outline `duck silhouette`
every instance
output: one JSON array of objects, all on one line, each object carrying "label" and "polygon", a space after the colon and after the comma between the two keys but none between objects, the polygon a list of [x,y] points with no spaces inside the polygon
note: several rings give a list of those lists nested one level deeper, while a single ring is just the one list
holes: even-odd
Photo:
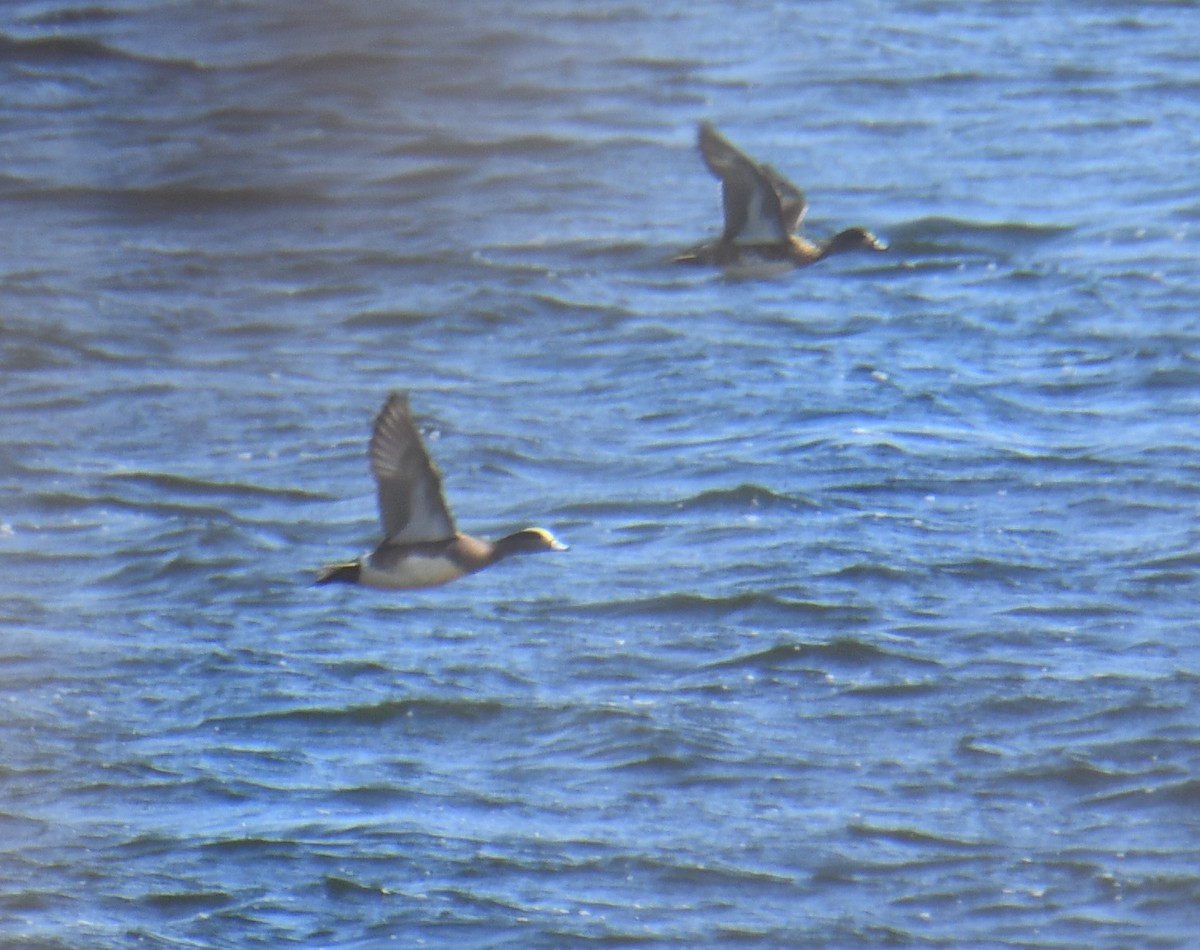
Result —
[{"label": "duck silhouette", "polygon": [[884,251],[887,246],[863,227],[845,229],[826,242],[812,242],[796,234],[807,210],[807,201],[803,192],[769,165],[757,163],[734,146],[707,121],[699,125],[698,144],[705,163],[711,172],[721,180],[725,228],[720,238],[688,249],[675,258],[676,262],[724,266],[758,262],[779,262],[802,267],[835,254],[856,250]]},{"label": "duck silhouette", "polygon": [[468,574],[474,573],[513,555],[567,549],[548,530],[527,527],[492,543],[458,532],[443,495],[440,475],[430,458],[413,421],[407,394],[393,391],[376,419],[369,449],[371,468],[377,484],[377,500],[385,539],[370,555],[323,569],[314,584],[351,583],[382,589],[407,589],[440,586]]}]

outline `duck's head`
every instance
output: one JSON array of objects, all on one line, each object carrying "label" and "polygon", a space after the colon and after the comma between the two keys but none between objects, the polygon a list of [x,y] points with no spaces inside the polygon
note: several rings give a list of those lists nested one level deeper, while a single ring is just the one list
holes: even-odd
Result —
[{"label": "duck's head", "polygon": [[869,231],[860,227],[854,227],[842,231],[830,240],[826,246],[824,256],[828,256],[832,254],[858,250],[887,251],[887,244],[877,238]]},{"label": "duck's head", "polygon": [[563,551],[568,549],[567,545],[559,541],[548,531],[542,528],[530,527],[505,537],[496,542],[495,547],[497,559],[511,555],[537,553],[547,551]]}]

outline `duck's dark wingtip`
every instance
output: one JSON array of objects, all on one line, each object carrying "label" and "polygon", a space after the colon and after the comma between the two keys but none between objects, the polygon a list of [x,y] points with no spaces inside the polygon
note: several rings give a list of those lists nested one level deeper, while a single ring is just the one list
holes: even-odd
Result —
[{"label": "duck's dark wingtip", "polygon": [[385,404],[385,408],[395,403],[399,403],[406,407],[409,405],[409,394],[407,390],[399,389],[393,389],[389,391]]},{"label": "duck's dark wingtip", "polygon": [[705,142],[723,142],[724,138],[713,123],[705,119],[698,122],[696,139],[698,144],[702,147]]}]

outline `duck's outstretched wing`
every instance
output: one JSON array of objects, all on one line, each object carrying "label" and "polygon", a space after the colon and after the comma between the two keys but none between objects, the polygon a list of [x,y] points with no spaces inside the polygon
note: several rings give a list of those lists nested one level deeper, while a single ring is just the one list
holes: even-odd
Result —
[{"label": "duck's outstretched wing", "polygon": [[805,194],[796,186],[781,175],[770,164],[761,164],[760,170],[770,183],[779,198],[783,223],[789,233],[795,233],[799,228],[808,208]]},{"label": "duck's outstretched wing", "polygon": [[[704,121],[699,128],[698,143],[706,165],[722,182],[724,217],[723,241],[744,245],[767,244],[787,241],[792,230],[786,223],[780,196],[774,183],[764,170],[717,132],[712,125]],[[803,206],[803,194],[788,184],[789,189],[799,196]],[[779,175],[773,176],[781,182],[787,184]]]},{"label": "duck's outstretched wing", "polygon": [[442,541],[456,537],[455,523],[444,501],[440,475],[427,454],[412,418],[407,395],[393,391],[376,419],[369,449],[371,468],[377,483],[379,511],[386,541],[401,544]]}]

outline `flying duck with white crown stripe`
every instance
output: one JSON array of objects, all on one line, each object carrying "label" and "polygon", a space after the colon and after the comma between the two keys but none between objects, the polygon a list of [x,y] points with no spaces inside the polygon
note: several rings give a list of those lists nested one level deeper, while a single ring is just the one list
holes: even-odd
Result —
[{"label": "flying duck with white crown stripe", "polygon": [[385,540],[368,556],[324,569],[314,583],[346,582],[382,589],[407,589],[439,586],[485,568],[511,555],[566,550],[565,546],[542,528],[527,528],[490,543],[459,532],[445,501],[439,474],[426,451],[411,415],[407,394],[392,392],[376,419],[369,449],[371,468],[377,484],[378,504]]}]

